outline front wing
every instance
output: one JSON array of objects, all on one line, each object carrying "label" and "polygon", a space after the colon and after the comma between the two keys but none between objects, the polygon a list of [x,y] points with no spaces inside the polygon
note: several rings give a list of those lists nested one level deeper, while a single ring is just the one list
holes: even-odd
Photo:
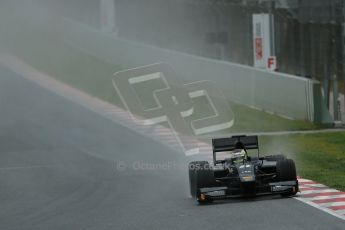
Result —
[{"label": "front wing", "polygon": [[199,188],[199,199],[207,199],[211,200],[224,199],[240,197],[248,196],[248,195],[252,196],[254,195],[259,196],[263,195],[286,194],[295,194],[298,190],[298,181],[293,181],[275,182],[264,185],[254,189],[253,191],[245,191],[241,188],[221,187],[217,187]]}]

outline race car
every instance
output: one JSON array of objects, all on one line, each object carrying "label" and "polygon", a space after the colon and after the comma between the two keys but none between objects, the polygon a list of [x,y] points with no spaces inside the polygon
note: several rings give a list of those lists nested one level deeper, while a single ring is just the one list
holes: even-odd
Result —
[{"label": "race car", "polygon": [[[233,136],[229,138],[212,139],[213,151],[213,163],[212,167],[207,161],[197,161],[189,163],[189,178],[191,195],[200,203],[206,203],[215,200],[239,197],[251,197],[260,195],[279,194],[283,196],[294,196],[299,190],[295,164],[293,160],[287,158],[283,155],[273,155],[260,157],[258,138],[257,136]],[[248,153],[255,151],[254,155]]]}]

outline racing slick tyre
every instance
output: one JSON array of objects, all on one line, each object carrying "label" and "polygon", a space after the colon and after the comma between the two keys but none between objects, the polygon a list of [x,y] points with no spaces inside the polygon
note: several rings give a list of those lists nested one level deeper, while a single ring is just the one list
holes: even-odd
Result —
[{"label": "racing slick tyre", "polygon": [[[199,194],[199,188],[216,186],[215,185],[215,180],[213,171],[211,167],[207,161],[199,161],[195,162],[191,162],[189,165],[189,172],[190,192],[192,197],[194,198],[198,198]],[[211,201],[209,200],[204,200],[202,201],[198,199],[199,204],[200,203],[206,203]]]},{"label": "racing slick tyre", "polygon": [[270,161],[278,161],[285,160],[286,158],[286,156],[281,154],[277,155],[275,155],[267,156],[265,158],[265,160]]},{"label": "racing slick tyre", "polygon": [[[295,164],[293,160],[289,159],[285,159],[277,161],[276,169],[277,171],[277,180],[280,181],[292,181],[297,180],[297,177]],[[295,192],[291,192],[287,194],[284,194],[284,196],[289,196],[294,195],[296,194],[298,189],[296,189]]]}]

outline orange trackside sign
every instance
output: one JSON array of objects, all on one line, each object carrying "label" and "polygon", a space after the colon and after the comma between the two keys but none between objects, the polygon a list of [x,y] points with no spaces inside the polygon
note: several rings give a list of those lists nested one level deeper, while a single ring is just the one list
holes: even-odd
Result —
[{"label": "orange trackside sign", "polygon": [[256,60],[262,60],[263,58],[263,49],[262,38],[255,38],[255,54]]}]

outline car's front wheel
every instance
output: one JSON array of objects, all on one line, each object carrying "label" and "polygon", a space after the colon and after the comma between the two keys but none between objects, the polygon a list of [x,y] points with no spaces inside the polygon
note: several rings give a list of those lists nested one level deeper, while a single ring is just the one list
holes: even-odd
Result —
[{"label": "car's front wheel", "polygon": [[202,188],[215,186],[215,180],[213,171],[210,165],[207,161],[198,161],[194,162],[189,163],[189,172],[190,192],[192,197],[197,199],[199,203],[211,202],[209,201],[211,200],[204,199],[200,199],[199,189]]},{"label": "car's front wheel", "polygon": [[[293,160],[289,159],[283,159],[278,161],[277,162],[276,168],[277,172],[277,180],[280,181],[297,181],[297,176],[295,164]],[[298,188],[294,188],[296,189],[294,191],[287,194],[283,194],[288,196],[295,195],[297,192]]]}]

